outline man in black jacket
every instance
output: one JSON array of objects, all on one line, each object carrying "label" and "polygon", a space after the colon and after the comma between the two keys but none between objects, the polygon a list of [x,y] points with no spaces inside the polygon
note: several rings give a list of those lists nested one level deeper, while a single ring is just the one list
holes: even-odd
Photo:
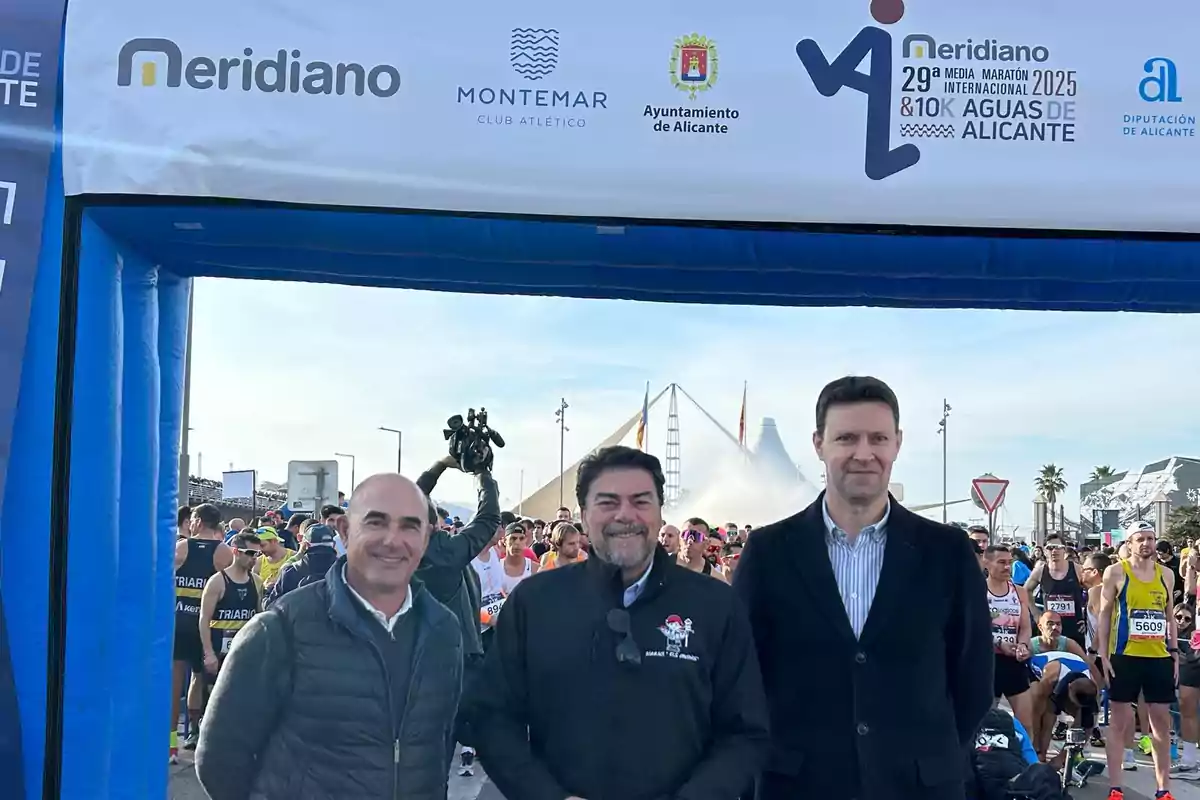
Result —
[{"label": "man in black jacket", "polygon": [[499,616],[481,679],[469,690],[464,713],[472,718],[479,756],[490,778],[509,800],[667,800],[737,800],[763,762],[768,740],[765,704],[753,646],[743,610],[728,585],[678,567],[657,544],[665,480],[657,458],[627,447],[608,447],[584,459],[578,471],[577,493],[584,526],[591,534],[592,557],[585,562],[563,566],[522,581],[509,596]]},{"label": "man in black jacket", "polygon": [[284,566],[265,599],[264,607],[270,607],[289,592],[313,582],[321,580],[337,560],[335,545],[336,533],[331,527],[321,524],[311,526],[305,535],[308,545],[304,554]]},{"label": "man in black jacket", "polygon": [[826,470],[827,491],[809,508],[786,520],[755,530],[744,549],[732,583],[749,610],[771,714],[773,748],[758,788],[758,800],[813,798],[833,800],[963,800],[967,754],[983,716],[992,705],[993,646],[985,585],[970,543],[961,530],[929,521],[904,509],[888,495],[888,480],[901,443],[898,402],[892,390],[876,379],[850,377],[829,383],[818,398],[814,444]]},{"label": "man in black jacket", "polygon": [[[492,540],[501,524],[497,484],[490,471],[484,470],[476,475],[478,487],[478,504],[475,516],[458,532],[434,529],[416,576],[422,581],[434,598],[451,610],[459,620],[462,628],[464,656],[470,659],[481,658],[483,653],[479,624],[480,590],[471,562]],[[457,461],[447,455],[419,477],[416,484],[428,497],[447,468],[458,468]]]},{"label": "man in black jacket", "polygon": [[292,591],[264,613],[255,616],[239,633],[220,671],[203,725],[196,757],[197,776],[211,800],[375,800],[402,797],[406,800],[444,800],[447,793],[449,757],[463,673],[459,621],[413,577],[433,529],[428,498],[415,484],[397,474],[374,475],[358,486],[351,502],[347,554],[317,582]]}]

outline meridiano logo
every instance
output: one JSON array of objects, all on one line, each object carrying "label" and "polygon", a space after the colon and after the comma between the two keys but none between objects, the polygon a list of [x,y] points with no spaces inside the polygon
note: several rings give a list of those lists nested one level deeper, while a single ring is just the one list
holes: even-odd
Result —
[{"label": "meridiano logo", "polygon": [[[313,95],[352,94],[362,96],[367,92],[379,98],[390,98],[399,91],[401,80],[399,72],[393,65],[382,64],[369,68],[354,62],[332,64],[324,61],[302,62],[300,50],[278,50],[276,57],[255,61],[253,48],[244,48],[242,57],[220,58],[194,57],[185,62],[180,48],[174,41],[163,38],[135,38],[121,48],[118,59],[118,86],[132,85],[135,57],[153,53],[166,57],[166,87],[177,88],[183,83],[198,91],[215,88],[223,91],[232,88],[248,92],[253,90],[276,93],[304,93]],[[140,60],[140,86],[155,86],[159,80],[157,62],[149,58]]]},{"label": "meridiano logo", "polygon": [[969,39],[964,42],[938,44],[933,37],[925,34],[910,34],[904,38],[902,46],[903,58],[923,58],[945,60],[960,60],[1018,62],[1046,62],[1050,56],[1048,48],[1038,45],[1033,46],[1004,44],[995,39],[986,39],[979,42]]}]

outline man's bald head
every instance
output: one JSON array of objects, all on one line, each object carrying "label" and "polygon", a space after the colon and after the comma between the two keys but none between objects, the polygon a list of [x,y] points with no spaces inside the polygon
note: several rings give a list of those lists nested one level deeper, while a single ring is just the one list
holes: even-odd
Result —
[{"label": "man's bald head", "polygon": [[664,524],[660,529],[658,536],[659,543],[670,555],[674,556],[678,554],[680,538],[680,531],[676,526],[669,524]]},{"label": "man's bald head", "polygon": [[378,496],[378,492],[414,492],[423,499],[426,510],[424,517],[431,526],[437,524],[438,520],[435,503],[412,481],[396,473],[380,473],[371,476],[358,484],[347,505],[347,512],[351,515],[355,514],[356,502],[360,508],[374,497]]}]

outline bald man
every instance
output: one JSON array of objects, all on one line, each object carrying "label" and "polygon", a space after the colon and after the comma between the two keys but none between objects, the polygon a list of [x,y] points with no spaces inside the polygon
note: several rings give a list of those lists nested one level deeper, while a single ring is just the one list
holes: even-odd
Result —
[{"label": "bald man", "polygon": [[235,517],[229,521],[229,526],[224,539],[227,544],[232,538],[243,530],[246,526],[245,520]]},{"label": "bald man", "polygon": [[348,800],[395,796],[401,785],[406,800],[444,800],[462,675],[462,641],[458,619],[412,577],[426,551],[435,522],[427,495],[413,482],[396,474],[379,474],[359,483],[348,508],[347,551],[319,581],[292,591],[241,629],[219,673],[196,754],[197,775],[211,800],[244,800],[248,798],[331,797]]},{"label": "bald man", "polygon": [[677,559],[679,558],[680,538],[680,531],[676,526],[669,524],[664,524],[660,530],[658,535],[659,543],[669,555]]}]

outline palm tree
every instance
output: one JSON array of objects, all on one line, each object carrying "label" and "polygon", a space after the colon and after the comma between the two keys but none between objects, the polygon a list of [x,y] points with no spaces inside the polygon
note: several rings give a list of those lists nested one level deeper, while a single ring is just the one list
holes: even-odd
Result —
[{"label": "palm tree", "polygon": [[1045,498],[1050,509],[1054,508],[1059,495],[1065,491],[1067,484],[1064,478],[1062,469],[1051,463],[1043,466],[1038,476],[1035,480],[1035,487]]},{"label": "palm tree", "polygon": [[1116,473],[1110,465],[1096,466],[1092,471],[1089,477],[1089,482],[1102,482],[1107,481],[1115,477]]}]

